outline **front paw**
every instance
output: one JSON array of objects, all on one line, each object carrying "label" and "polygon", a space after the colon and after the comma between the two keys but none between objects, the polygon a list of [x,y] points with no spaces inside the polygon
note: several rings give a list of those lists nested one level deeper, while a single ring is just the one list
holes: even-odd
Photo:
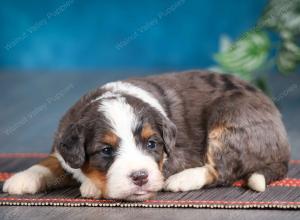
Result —
[{"label": "front paw", "polygon": [[81,185],[80,188],[81,196],[87,198],[93,198],[97,199],[101,197],[102,194],[100,189],[98,189],[98,188],[90,179],[86,179]]},{"label": "front paw", "polygon": [[46,183],[45,174],[51,172],[45,168],[44,168],[38,165],[36,165],[24,171],[17,173],[4,182],[3,191],[8,193],[11,194],[34,194],[41,191],[45,190],[47,185]]},{"label": "front paw", "polygon": [[165,182],[164,186],[164,190],[169,191],[175,192],[195,190],[200,189],[204,186],[206,182],[205,175],[203,175],[205,171],[202,167],[198,168],[195,168],[187,169],[179,173],[173,175],[168,178]]}]

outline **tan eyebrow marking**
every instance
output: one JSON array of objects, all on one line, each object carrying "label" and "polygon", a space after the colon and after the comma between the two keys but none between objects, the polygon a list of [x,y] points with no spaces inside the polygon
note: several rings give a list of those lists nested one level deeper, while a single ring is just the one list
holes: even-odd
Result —
[{"label": "tan eyebrow marking", "polygon": [[103,137],[101,141],[106,144],[108,144],[112,146],[112,147],[116,147],[118,143],[118,137],[112,132],[107,132]]},{"label": "tan eyebrow marking", "polygon": [[155,134],[156,134],[156,133],[149,124],[146,124],[142,129],[141,133],[141,137],[144,139],[148,139]]}]

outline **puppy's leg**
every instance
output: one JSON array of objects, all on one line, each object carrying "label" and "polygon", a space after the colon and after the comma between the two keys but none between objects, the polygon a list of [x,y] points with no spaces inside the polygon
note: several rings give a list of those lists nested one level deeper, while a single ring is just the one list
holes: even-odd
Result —
[{"label": "puppy's leg", "polygon": [[[105,175],[96,169],[90,167],[88,163],[85,163],[81,168],[75,169],[69,166],[65,161],[60,154],[56,152],[54,155],[55,159],[57,159],[60,163],[59,165],[70,174],[72,174],[73,178],[75,178],[71,180],[77,179],[76,180],[81,184],[79,189],[80,191],[81,196],[87,198],[100,198],[105,190],[104,185],[105,187]],[[70,183],[70,180],[66,181]]]},{"label": "puppy's leg", "polygon": [[251,103],[250,100],[242,95],[238,95],[229,97],[217,101],[210,112],[208,119],[208,127],[207,150],[206,154],[207,160],[206,162],[215,168],[218,173],[218,179],[214,185],[230,185],[235,181],[241,179],[248,178],[248,186],[252,189],[260,192],[265,190],[266,186],[269,182],[283,178],[287,172],[287,166],[289,159],[289,146],[284,128],[278,113],[271,104]]},{"label": "puppy's leg", "polygon": [[88,167],[90,166],[86,164],[82,167],[82,171],[86,177],[82,183],[80,187],[81,196],[87,198],[93,198],[97,199],[102,197],[105,195],[106,189],[105,191],[106,185],[106,178],[104,174],[96,169],[91,167]]},{"label": "puppy's leg", "polygon": [[211,166],[207,165],[206,166],[187,169],[173,175],[169,177],[166,181],[164,186],[164,190],[175,192],[182,191],[187,191],[200,189],[204,186],[213,183],[217,177],[217,173],[216,172]]},{"label": "puppy's leg", "polygon": [[43,160],[37,164],[21,172],[17,173],[11,177],[4,183],[3,190],[4,192],[8,192],[10,194],[24,194],[28,193],[30,194],[34,194],[41,191],[52,188],[57,188],[67,184],[71,182],[71,177],[64,171],[56,157],[54,155],[50,155],[49,157]]},{"label": "puppy's leg", "polygon": [[288,167],[287,165],[287,161],[283,162],[268,162],[273,158],[269,158],[268,151],[264,150],[263,139],[259,137],[253,137],[256,133],[251,134],[251,131],[247,131],[247,129],[259,130],[260,125],[247,128],[230,127],[222,126],[218,126],[209,132],[209,139],[207,153],[207,163],[214,167],[218,172],[218,177],[216,185],[229,185],[237,180],[246,178],[248,187],[257,192],[263,192],[266,188],[266,184],[284,177],[287,172]]}]

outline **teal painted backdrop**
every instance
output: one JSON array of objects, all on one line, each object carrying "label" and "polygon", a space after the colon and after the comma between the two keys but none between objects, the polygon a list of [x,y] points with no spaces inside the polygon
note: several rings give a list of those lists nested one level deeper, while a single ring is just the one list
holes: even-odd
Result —
[{"label": "teal painted backdrop", "polygon": [[50,1],[30,0],[2,0],[0,10],[0,70],[23,70],[27,71],[36,70],[62,71],[109,70],[150,70],[157,69],[161,70],[203,68],[213,65],[212,55],[218,51],[220,35],[227,34],[232,38],[236,38],[245,31],[254,26],[266,3],[266,0],[245,0],[241,1],[233,0],[155,0],[147,1],[135,0],[127,1],[121,0],[115,1],[54,0]]}]

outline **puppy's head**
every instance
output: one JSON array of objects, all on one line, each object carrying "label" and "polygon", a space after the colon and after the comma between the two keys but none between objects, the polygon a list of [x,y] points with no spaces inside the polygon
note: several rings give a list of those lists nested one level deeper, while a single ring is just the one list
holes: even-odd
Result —
[{"label": "puppy's head", "polygon": [[156,192],[162,189],[164,179],[162,173],[163,164],[165,157],[175,144],[176,127],[169,119],[156,109],[152,107],[148,104],[132,96],[124,95],[117,95],[100,99],[87,105],[81,113],[77,121],[72,122],[67,125],[60,136],[60,143],[57,149],[68,165],[73,168],[80,168],[84,172],[95,171],[99,174],[93,176],[101,183],[101,189],[104,197],[109,198],[131,200],[142,200],[150,198]]}]

